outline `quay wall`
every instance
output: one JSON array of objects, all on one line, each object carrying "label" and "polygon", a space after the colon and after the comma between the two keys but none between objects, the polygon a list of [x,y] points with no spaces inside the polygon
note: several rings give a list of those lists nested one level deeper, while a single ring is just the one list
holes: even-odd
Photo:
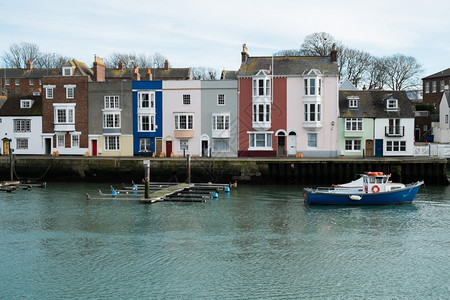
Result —
[{"label": "quay wall", "polygon": [[[144,158],[150,161],[150,180],[156,182],[185,182],[188,178],[188,172],[190,168],[191,182],[207,182],[226,183],[235,182],[247,184],[266,184],[325,185],[342,183],[354,180],[356,175],[368,171],[380,171],[392,174],[392,180],[407,183],[423,179],[427,185],[441,185],[448,184],[446,173],[447,165],[447,159],[426,157],[418,159],[412,158],[330,159],[278,158],[191,158],[188,169],[188,158]],[[143,162],[143,158],[134,157],[124,158],[60,157],[35,156],[14,156],[13,172],[15,180],[55,181],[114,182],[122,183],[141,182],[145,175],[146,168]],[[8,156],[0,156],[0,180],[10,180],[10,165]]]}]

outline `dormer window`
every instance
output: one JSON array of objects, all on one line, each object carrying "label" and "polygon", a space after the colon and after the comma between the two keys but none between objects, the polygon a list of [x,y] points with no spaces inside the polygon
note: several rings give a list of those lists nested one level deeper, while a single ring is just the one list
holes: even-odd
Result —
[{"label": "dormer window", "polygon": [[260,70],[253,79],[253,96],[270,96],[271,94],[271,82],[270,78],[269,71],[265,70]]},{"label": "dormer window", "polygon": [[386,109],[389,111],[394,111],[398,110],[398,100],[393,98],[389,98],[388,100],[387,98],[386,105]]},{"label": "dormer window", "polygon": [[73,70],[72,67],[64,67],[63,66],[62,71],[63,76],[72,76],[73,74],[72,75]]},{"label": "dormer window", "polygon": [[347,97],[348,103],[348,108],[352,108],[355,109],[359,107],[359,97]]},{"label": "dormer window", "polygon": [[31,108],[32,104],[32,100],[28,99],[21,99],[20,102],[20,108]]},{"label": "dormer window", "polygon": [[319,70],[313,69],[309,70],[309,71],[304,73],[304,74],[307,78],[304,79],[304,94],[307,96],[319,96],[321,95],[322,87],[322,79],[318,77],[322,75]]}]

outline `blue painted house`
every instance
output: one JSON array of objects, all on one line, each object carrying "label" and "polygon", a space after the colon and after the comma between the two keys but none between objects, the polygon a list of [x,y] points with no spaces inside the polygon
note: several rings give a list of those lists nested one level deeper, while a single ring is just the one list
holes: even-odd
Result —
[{"label": "blue painted house", "polygon": [[162,81],[132,81],[133,117],[133,143],[134,155],[137,156],[141,155],[148,156],[152,155],[159,156],[162,150],[162,108]]}]

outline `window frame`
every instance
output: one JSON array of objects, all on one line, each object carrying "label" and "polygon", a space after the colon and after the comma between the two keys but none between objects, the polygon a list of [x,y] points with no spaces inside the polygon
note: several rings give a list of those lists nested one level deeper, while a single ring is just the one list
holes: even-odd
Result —
[{"label": "window frame", "polygon": [[189,94],[183,94],[182,97],[182,104],[185,105],[191,105],[191,95]]},{"label": "window frame", "polygon": [[21,138],[16,138],[16,149],[19,150],[28,150],[29,148],[29,139],[27,138],[19,137]]},{"label": "window frame", "polygon": [[310,148],[317,148],[318,142],[318,133],[314,132],[315,133],[307,133],[307,147]]},{"label": "window frame", "polygon": [[273,145],[272,140],[272,138],[273,132],[248,132],[249,136],[249,150],[273,150],[272,145]]},{"label": "window frame", "polygon": [[116,95],[108,95],[104,96],[104,109],[120,109],[120,96]]},{"label": "window frame", "polygon": [[[103,114],[103,129],[121,128],[121,114],[120,112],[108,111],[104,111]],[[113,117],[111,118],[108,121],[108,117]]]},{"label": "window frame", "polygon": [[217,106],[225,106],[225,95],[223,94],[218,94],[217,97]]},{"label": "window frame", "polygon": [[[176,130],[193,130],[194,128],[194,114],[192,113],[176,113],[175,115],[174,113],[175,129]],[[183,120],[182,122],[181,118],[185,118],[184,122]],[[181,125],[185,125],[186,126],[181,126]],[[181,128],[184,127],[186,128]]]},{"label": "window frame", "polygon": [[13,119],[13,132],[31,132],[31,119]]},{"label": "window frame", "polygon": [[363,119],[361,118],[345,118],[345,131],[363,131]]},{"label": "window frame", "polygon": [[107,135],[105,136],[104,145],[104,150],[107,151],[119,151],[120,149],[120,136],[116,135]]}]

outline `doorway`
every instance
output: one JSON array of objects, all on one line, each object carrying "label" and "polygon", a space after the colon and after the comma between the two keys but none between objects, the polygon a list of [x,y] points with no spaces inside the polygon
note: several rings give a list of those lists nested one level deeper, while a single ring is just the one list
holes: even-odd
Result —
[{"label": "doorway", "polygon": [[97,156],[97,140],[92,140],[92,156]]},{"label": "doorway", "polygon": [[297,147],[296,149],[297,141],[297,137],[295,132],[294,131],[290,131],[288,137],[288,155],[296,155],[297,153]]},{"label": "doorway", "polygon": [[366,157],[373,157],[373,147],[374,143],[373,140],[366,140],[365,151],[366,149]]},{"label": "doorway", "polygon": [[279,132],[278,137],[278,143],[277,152],[277,156],[282,157],[286,156],[285,148],[286,144],[286,137],[284,133],[285,132]]},{"label": "doorway", "polygon": [[172,142],[171,140],[167,140],[166,143],[166,156],[169,157],[171,156],[172,152]]},{"label": "doorway", "polygon": [[209,150],[208,152],[209,149],[208,142],[207,140],[202,140],[202,144],[201,149],[202,147],[201,154],[202,152],[202,157],[209,157],[209,152],[208,154]]},{"label": "doorway", "polygon": [[45,138],[45,154],[50,155],[51,153],[51,145],[52,139],[50,138]]}]

